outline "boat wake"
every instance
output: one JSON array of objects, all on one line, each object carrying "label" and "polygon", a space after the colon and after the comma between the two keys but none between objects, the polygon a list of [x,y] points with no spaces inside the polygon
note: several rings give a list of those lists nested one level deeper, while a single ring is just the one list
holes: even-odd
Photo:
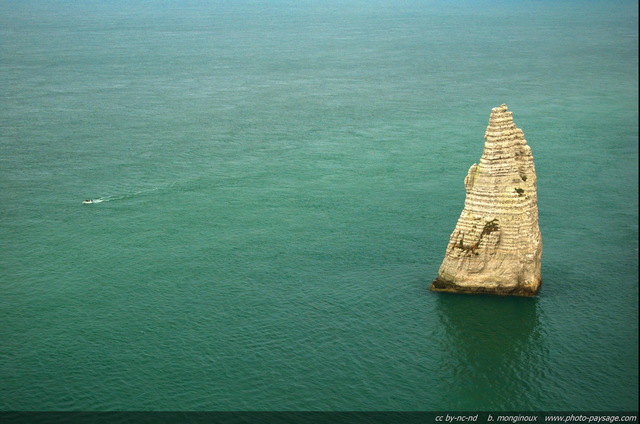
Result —
[{"label": "boat wake", "polygon": [[151,193],[159,190],[159,186],[154,188],[146,189],[124,194],[116,195],[110,195],[97,198],[93,199],[88,199],[81,202],[84,204],[94,204],[115,201],[121,200],[128,199]]}]

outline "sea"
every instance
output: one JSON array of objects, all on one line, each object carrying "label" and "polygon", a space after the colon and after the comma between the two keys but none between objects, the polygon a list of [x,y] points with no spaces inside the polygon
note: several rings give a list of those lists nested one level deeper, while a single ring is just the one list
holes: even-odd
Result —
[{"label": "sea", "polygon": [[[0,0],[0,411],[638,411],[638,2],[629,0],[235,0]],[[464,179],[469,166],[480,160],[490,109],[507,103],[533,152],[537,172],[540,226],[544,245],[541,291],[531,298],[436,293],[429,291],[464,203]]]}]

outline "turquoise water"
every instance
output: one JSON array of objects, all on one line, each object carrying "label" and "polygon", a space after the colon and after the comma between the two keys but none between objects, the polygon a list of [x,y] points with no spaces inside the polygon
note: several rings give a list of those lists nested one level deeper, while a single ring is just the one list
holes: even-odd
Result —
[{"label": "turquoise water", "polygon": [[[67,1],[1,1],[0,6],[0,279],[1,289],[0,410],[638,410],[638,3],[631,1],[448,2],[414,1]],[[538,173],[540,225],[544,244],[542,291],[531,299],[436,294],[429,291],[464,201],[463,180],[470,165],[479,160],[490,109],[506,102],[532,148]],[[85,197],[97,200],[93,205],[80,205]]]}]

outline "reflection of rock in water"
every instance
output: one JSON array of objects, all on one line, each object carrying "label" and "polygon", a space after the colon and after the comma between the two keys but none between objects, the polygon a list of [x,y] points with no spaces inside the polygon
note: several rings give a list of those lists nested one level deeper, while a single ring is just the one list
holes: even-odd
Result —
[{"label": "reflection of rock in water", "polygon": [[546,355],[543,338],[539,329],[537,311],[537,299],[527,298],[480,297],[443,295],[437,301],[439,318],[445,328],[447,336],[443,347],[446,353],[447,363],[442,364],[443,368],[450,370],[449,384],[443,409],[458,410],[534,410],[536,405],[528,388],[533,384],[540,387],[535,381],[543,377],[543,360]]}]

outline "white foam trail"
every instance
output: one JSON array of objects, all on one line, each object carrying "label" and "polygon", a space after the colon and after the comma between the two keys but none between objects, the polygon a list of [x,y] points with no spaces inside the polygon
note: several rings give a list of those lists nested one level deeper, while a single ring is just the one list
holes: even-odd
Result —
[{"label": "white foam trail", "polygon": [[149,189],[145,189],[129,193],[121,195],[116,195],[104,196],[96,199],[92,199],[93,204],[98,203],[107,202],[135,197],[135,196],[142,195],[156,191],[160,189],[159,187]]}]

